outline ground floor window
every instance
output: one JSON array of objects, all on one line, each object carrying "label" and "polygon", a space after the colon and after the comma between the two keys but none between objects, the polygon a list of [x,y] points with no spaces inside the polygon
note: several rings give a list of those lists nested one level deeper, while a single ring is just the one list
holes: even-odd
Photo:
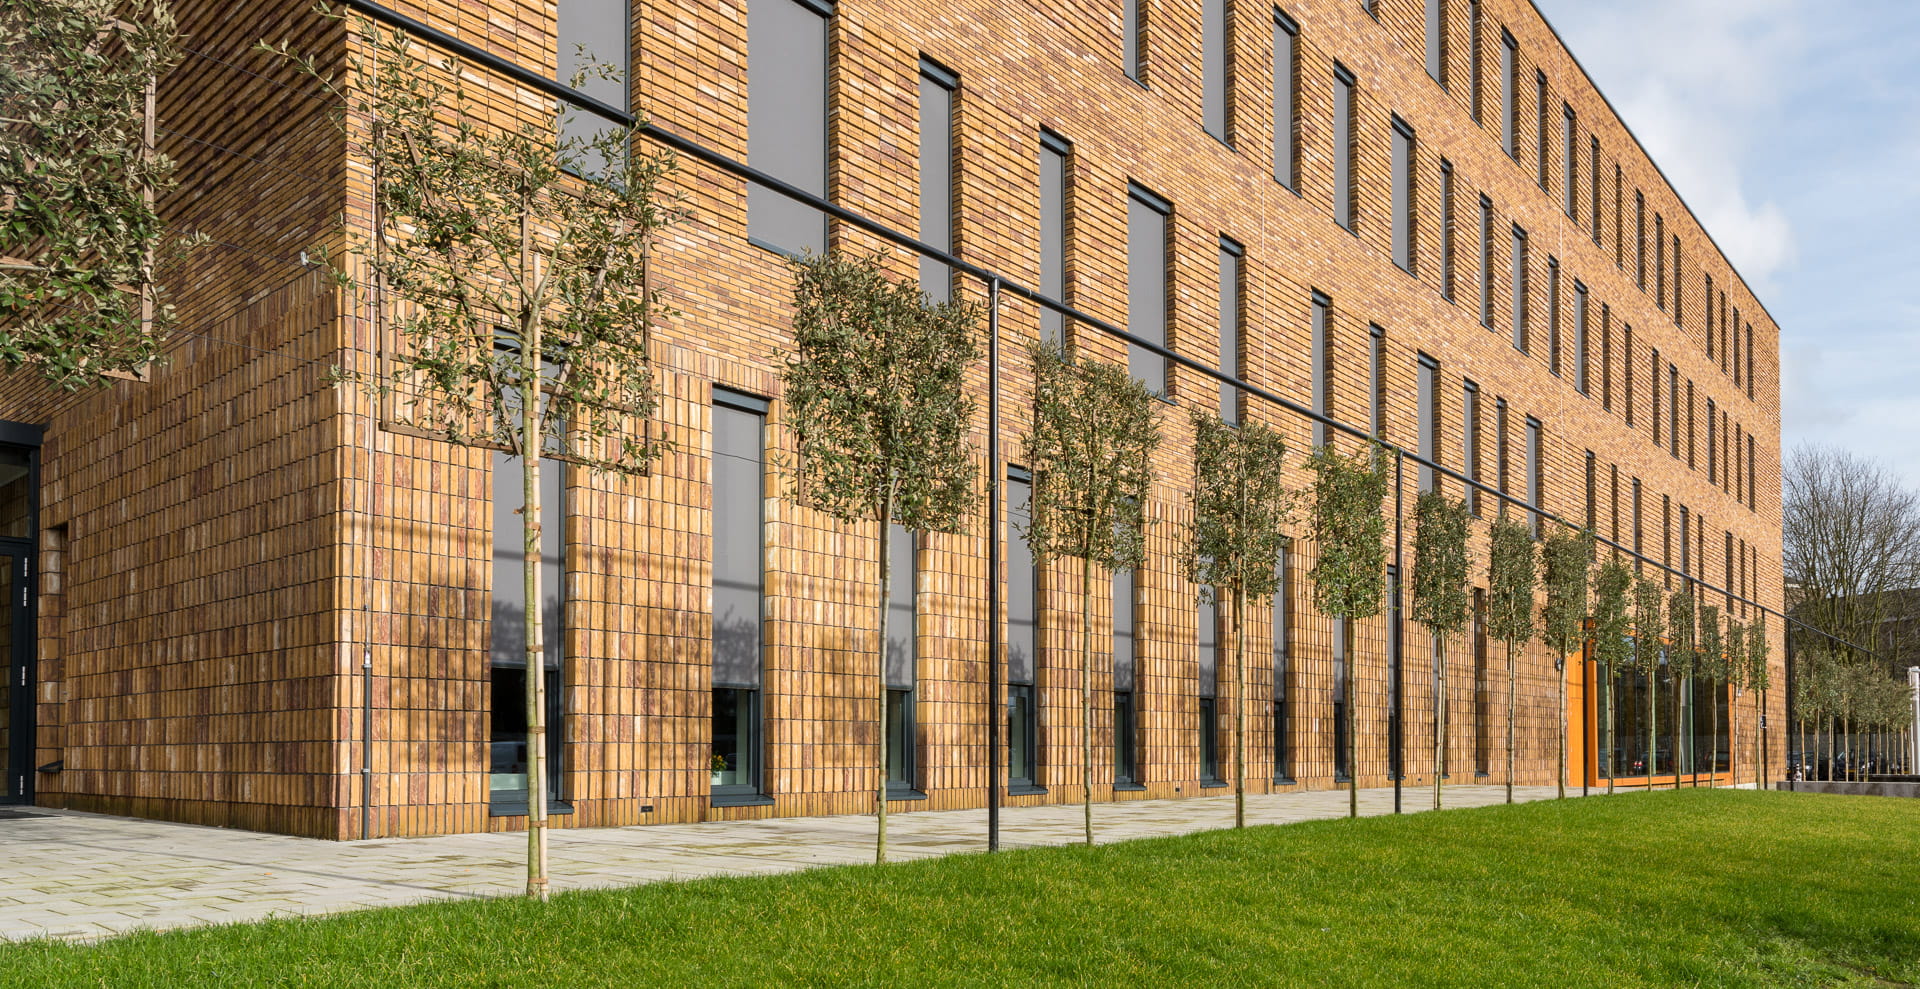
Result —
[{"label": "ground floor window", "polygon": [[760,793],[760,694],[758,690],[722,687],[712,690],[711,793],[716,798],[753,796]]},{"label": "ground floor window", "polygon": [[1013,684],[1008,687],[1009,701],[1008,705],[1009,771],[1010,785],[1016,788],[1037,786],[1037,721],[1035,707],[1035,692],[1033,684]]},{"label": "ground floor window", "polygon": [[887,693],[886,724],[888,747],[887,781],[891,790],[912,790],[916,785],[915,727],[913,691],[901,689],[889,689]]},{"label": "ground floor window", "polygon": [[[489,795],[495,814],[526,814],[530,791],[531,735],[529,731],[528,624],[525,588],[526,558],[522,513],[525,491],[521,458],[497,452],[492,463],[493,547],[489,668]],[[564,466],[550,460],[540,463],[540,613],[544,696],[546,795],[551,802],[561,799],[564,716],[562,665],[566,630],[564,624]]]},{"label": "ground floor window", "polygon": [[1201,781],[1207,784],[1218,784],[1222,782],[1220,768],[1216,698],[1204,697],[1199,700],[1200,729]]},{"label": "ground floor window", "polygon": [[1114,766],[1115,784],[1120,786],[1135,785],[1139,784],[1136,743],[1136,717],[1134,695],[1132,691],[1115,692],[1113,720]]}]

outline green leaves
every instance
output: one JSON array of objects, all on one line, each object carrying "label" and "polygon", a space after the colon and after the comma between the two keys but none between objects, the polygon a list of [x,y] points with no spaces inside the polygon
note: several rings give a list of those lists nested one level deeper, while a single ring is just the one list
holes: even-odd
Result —
[{"label": "green leaves", "polygon": [[967,436],[974,406],[963,390],[965,369],[980,356],[974,328],[980,307],[959,300],[930,307],[916,286],[887,277],[881,255],[857,257],[831,252],[794,261],[794,351],[786,356],[781,376],[798,454],[788,471],[801,501],[841,521],[878,518],[891,502],[891,521],[914,531],[955,531],[974,502],[974,464]]},{"label": "green leaves", "polygon": [[31,367],[55,386],[68,391],[99,383],[105,375],[138,371],[157,358],[175,314],[163,303],[156,271],[164,254],[190,247],[190,238],[170,241],[153,203],[174,185],[174,162],[146,146],[147,87],[179,59],[175,27],[168,4],[160,1],[123,5],[107,0],[9,0],[0,6],[0,35],[6,50],[0,61],[0,264],[0,367]]},{"label": "green leaves", "polygon": [[1624,669],[1632,663],[1631,643],[1628,638],[1631,632],[1631,624],[1628,615],[1628,600],[1633,581],[1632,569],[1615,556],[1602,565],[1594,581],[1593,606],[1594,632],[1594,661],[1609,670]]},{"label": "green leaves", "polygon": [[1277,561],[1288,536],[1295,494],[1284,483],[1286,445],[1280,433],[1249,417],[1234,427],[1215,414],[1195,409],[1189,416],[1195,432],[1194,487],[1189,496],[1193,511],[1183,569],[1189,580],[1230,597],[1236,589],[1253,598],[1269,597],[1278,589]]},{"label": "green leaves", "polygon": [[1669,665],[1676,676],[1689,676],[1694,669],[1698,635],[1696,616],[1696,603],[1691,587],[1684,584],[1669,596],[1668,606]]},{"label": "green leaves", "polygon": [[1770,690],[1769,652],[1764,615],[1760,615],[1748,630],[1745,655],[1746,663],[1745,684],[1750,689],[1761,691]]},{"label": "green leaves", "polygon": [[1029,350],[1035,373],[1033,421],[1022,442],[1034,479],[1027,540],[1042,560],[1060,556],[1083,558],[1109,571],[1134,568],[1145,560],[1146,495],[1152,479],[1151,455],[1159,443],[1159,401],[1123,367],[1076,355],[1059,345],[1042,342]]},{"label": "green leaves", "polygon": [[1635,586],[1634,613],[1634,632],[1635,642],[1633,669],[1643,673],[1650,673],[1658,667],[1660,653],[1666,633],[1664,612],[1665,594],[1660,584],[1650,579],[1639,578]]},{"label": "green leaves", "polygon": [[1315,475],[1312,527],[1319,557],[1309,575],[1313,582],[1316,608],[1327,617],[1351,620],[1368,618],[1379,613],[1384,587],[1386,521],[1382,509],[1387,487],[1387,469],[1379,447],[1373,446],[1349,456],[1340,454],[1329,445],[1315,450],[1308,463]]},{"label": "green leaves", "polygon": [[1448,498],[1436,489],[1418,495],[1414,513],[1414,564],[1411,594],[1411,612],[1414,619],[1438,635],[1453,634],[1466,626],[1470,614],[1470,557],[1467,543],[1471,514],[1465,501]]},{"label": "green leaves", "polygon": [[1588,531],[1573,532],[1557,528],[1546,536],[1542,552],[1542,564],[1545,599],[1541,614],[1543,639],[1554,653],[1556,669],[1563,668],[1566,656],[1580,649],[1586,637],[1585,620],[1588,614],[1587,599],[1594,552],[1594,536]]},{"label": "green leaves", "polygon": [[1697,673],[1702,676],[1723,681],[1727,679],[1726,652],[1727,641],[1719,607],[1703,603],[1698,608],[1698,651]]},{"label": "green leaves", "polygon": [[1525,642],[1534,634],[1533,601],[1537,569],[1535,545],[1527,524],[1509,517],[1503,513],[1491,528],[1487,602],[1487,635],[1512,645]]}]

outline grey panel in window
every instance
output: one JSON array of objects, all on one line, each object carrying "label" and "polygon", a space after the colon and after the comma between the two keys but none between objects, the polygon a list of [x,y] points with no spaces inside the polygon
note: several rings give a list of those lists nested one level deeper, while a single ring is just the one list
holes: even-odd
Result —
[{"label": "grey panel in window", "polygon": [[1392,247],[1395,263],[1410,272],[1413,268],[1412,217],[1413,133],[1396,120],[1392,135],[1392,194],[1393,198]]},{"label": "grey panel in window", "polygon": [[1289,570],[1290,549],[1283,545],[1279,550],[1276,566],[1276,592],[1273,597],[1273,667],[1272,686],[1274,699],[1284,699],[1286,694],[1286,678],[1292,629],[1290,610],[1291,581]]},{"label": "grey panel in window", "polygon": [[1445,56],[1444,33],[1445,0],[1425,0],[1426,67],[1429,74],[1435,81],[1445,85]]},{"label": "grey panel in window", "polygon": [[1218,639],[1219,635],[1219,607],[1215,600],[1200,601],[1197,610],[1199,696],[1208,698],[1217,696]]},{"label": "grey panel in window", "polygon": [[[562,0],[559,5],[557,31],[557,82],[570,85],[576,72],[584,71],[592,62],[618,69],[618,74],[612,78],[590,75],[582,79],[578,88],[589,96],[620,109],[628,109],[629,47],[628,3],[624,0]],[[590,141],[602,134],[620,128],[593,115],[570,109],[563,111],[561,137]],[[590,167],[602,164],[596,161],[588,163]]]},{"label": "grey panel in window", "polygon": [[914,534],[895,523],[889,526],[890,584],[891,598],[888,611],[888,647],[886,669],[886,680],[888,688],[911,691],[915,686],[917,653],[916,602],[916,550]]},{"label": "grey panel in window", "polygon": [[1123,42],[1123,65],[1125,73],[1138,82],[1142,77],[1144,46],[1142,42],[1142,30],[1145,13],[1144,8],[1145,0],[1123,0],[1124,5]]},{"label": "grey panel in window", "polygon": [[1133,570],[1114,571],[1112,583],[1113,635],[1113,690],[1121,692],[1132,691],[1135,685],[1135,584]]},{"label": "grey panel in window", "polygon": [[1523,351],[1527,349],[1527,242],[1525,232],[1516,227],[1512,230],[1511,261],[1512,307],[1513,340],[1515,346]]},{"label": "grey panel in window", "polygon": [[[748,103],[748,164],[803,190],[824,197],[826,189],[827,43],[825,18],[793,0],[749,0]],[[748,233],[754,239],[791,253],[826,249],[826,220],[824,214],[750,182],[747,189]]]},{"label": "grey panel in window", "polygon": [[1589,391],[1589,382],[1587,356],[1588,338],[1588,292],[1584,285],[1576,281],[1575,292],[1574,340],[1574,357],[1576,387],[1583,395]]},{"label": "grey panel in window", "polygon": [[1501,55],[1502,147],[1510,156],[1517,157],[1517,71],[1517,47],[1512,38],[1508,37],[1503,39]]},{"label": "grey panel in window", "polygon": [[[1429,460],[1437,460],[1438,396],[1438,365],[1422,355],[1419,366],[1417,403],[1419,411],[1418,440],[1420,455]],[[1421,492],[1432,490],[1436,482],[1436,474],[1433,468],[1423,464],[1418,467],[1418,487]]]},{"label": "grey panel in window", "polygon": [[[1240,255],[1224,247],[1219,252],[1219,369],[1226,374],[1238,377],[1239,332],[1238,328]],[[1229,424],[1240,423],[1242,398],[1236,386],[1222,383],[1219,387],[1221,417]]]},{"label": "grey panel in window", "polygon": [[[1312,301],[1311,354],[1313,411],[1325,415],[1330,415],[1332,396],[1330,320],[1330,301],[1317,294]],[[1316,447],[1327,445],[1330,439],[1330,428],[1326,423],[1316,420],[1313,424],[1313,442]]]},{"label": "grey panel in window", "polygon": [[1296,32],[1276,14],[1273,42],[1273,83],[1272,104],[1274,133],[1272,170],[1277,181],[1291,188],[1295,181],[1294,170],[1296,139],[1295,58]]},{"label": "grey panel in window", "polygon": [[[1164,346],[1167,309],[1166,280],[1167,259],[1166,216],[1141,199],[1130,197],[1128,204],[1128,329],[1134,336]],[[1162,356],[1129,343],[1129,371],[1157,393],[1166,387],[1166,363]]]},{"label": "grey panel in window", "polygon": [[1202,68],[1204,80],[1203,99],[1203,126],[1209,134],[1224,141],[1228,139],[1227,127],[1228,113],[1228,43],[1227,0],[1202,0]]},{"label": "grey panel in window", "polygon": [[1334,144],[1333,150],[1334,166],[1333,207],[1336,222],[1350,230],[1354,227],[1354,214],[1352,171],[1352,105],[1353,79],[1337,72],[1334,83],[1333,126]]},{"label": "grey panel in window", "polygon": [[[1043,143],[1040,152],[1040,291],[1051,298],[1065,302],[1066,197],[1067,156]],[[1064,316],[1054,310],[1042,308],[1040,316],[1042,338],[1050,342],[1058,343],[1062,340]]]},{"label": "grey panel in window", "polygon": [[[520,458],[496,452],[492,464],[493,536],[490,660],[494,666],[525,668],[528,634],[525,610],[525,537],[520,509],[524,506],[524,482]],[[543,660],[548,668],[558,668],[564,649],[564,539],[563,466],[553,461],[541,462],[541,616],[543,627]]]},{"label": "grey panel in window", "polygon": [[712,517],[713,547],[713,682],[716,687],[756,688],[760,685],[762,661],[764,440],[762,416],[715,404],[713,408]]},{"label": "grey panel in window", "polygon": [[[953,172],[952,139],[952,90],[923,74],[919,81],[920,107],[920,143],[919,236],[922,241],[940,249],[951,251]],[[923,255],[919,260],[920,287],[935,302],[948,301],[951,292],[952,274],[945,263]]]},{"label": "grey panel in window", "polygon": [[1037,576],[1033,553],[1023,531],[1030,521],[1031,484],[1025,480],[1009,479],[1006,489],[1009,534],[1007,550],[1008,682],[1014,684],[1032,684],[1038,647]]}]

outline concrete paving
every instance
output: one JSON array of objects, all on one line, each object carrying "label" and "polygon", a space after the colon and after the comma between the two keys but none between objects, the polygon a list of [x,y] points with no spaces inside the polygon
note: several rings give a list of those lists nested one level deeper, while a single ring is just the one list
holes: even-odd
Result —
[{"label": "concrete paving", "polygon": [[[335,912],[429,901],[517,895],[524,889],[525,839],[523,832],[337,842],[40,808],[0,809],[0,941],[50,937],[83,941],[143,929],[167,929]],[[772,874],[823,866],[872,862],[874,823],[869,815],[551,831],[550,860],[555,891],[622,886],[716,875]],[[1228,795],[1094,805],[1096,838],[1103,843],[1224,828],[1232,824],[1233,800]],[[985,810],[896,813],[890,817],[890,860],[901,861],[985,850]],[[1077,804],[1003,809],[1002,847],[1067,845],[1081,839],[1081,807]],[[1248,796],[1248,824],[1278,824],[1345,816],[1348,798],[1344,790]],[[1501,803],[1502,786],[1448,786],[1443,800],[1449,808]],[[1363,789],[1359,812],[1369,816],[1391,813],[1392,790]],[[1553,787],[1517,787],[1516,802],[1553,798]],[[1408,812],[1427,807],[1430,792],[1408,789],[1403,800]]]}]

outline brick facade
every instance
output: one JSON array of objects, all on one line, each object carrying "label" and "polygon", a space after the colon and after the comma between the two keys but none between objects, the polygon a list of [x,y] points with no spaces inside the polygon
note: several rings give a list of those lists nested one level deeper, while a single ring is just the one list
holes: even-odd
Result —
[{"label": "brick facade", "polygon": [[[1440,363],[1440,461],[1461,467],[1464,382],[1479,386],[1482,479],[1497,480],[1496,401],[1510,408],[1511,491],[1522,494],[1526,416],[1542,422],[1545,508],[1583,522],[1591,452],[1599,534],[1612,537],[1617,469],[1621,542],[1631,545],[1630,480],[1642,482],[1644,551],[1662,558],[1662,497],[1700,517],[1693,573],[1720,585],[1728,532],[1752,601],[1781,606],[1778,329],[1530,4],[1478,2],[1480,106],[1474,120],[1469,0],[1446,0],[1446,89],[1427,75],[1424,11],[1416,0],[1292,0],[1283,9],[1298,24],[1298,193],[1272,177],[1272,10],[1229,0],[1229,140],[1202,131],[1202,0],[1150,5],[1142,86],[1122,74],[1121,5],[845,0],[829,18],[830,199],[909,233],[918,219],[918,68],[924,56],[956,72],[954,254],[1026,286],[1039,281],[1039,140],[1043,127],[1071,141],[1065,301],[1096,318],[1126,325],[1128,183],[1172,202],[1169,346],[1216,364],[1218,239],[1244,245],[1240,366],[1246,380],[1307,404],[1312,293],[1333,299],[1333,415],[1364,427],[1372,415],[1371,326],[1384,330],[1385,438],[1415,449],[1418,355]],[[347,28],[279,1],[236,12],[183,2],[190,57],[161,88],[167,148],[187,166],[168,215],[221,241],[189,262],[175,355],[149,382],[59,400],[17,380],[0,389],[0,419],[43,423],[38,762],[64,765],[35,779],[40,803],[342,838],[361,836],[361,768],[370,758],[373,836],[519,828],[525,819],[488,812],[490,454],[384,428],[374,398],[328,378],[328,365],[366,369],[375,333],[364,302],[291,263],[305,247],[347,244],[340,223],[366,225],[367,168],[331,125],[313,87],[248,47],[262,37],[338,54]],[[782,258],[747,242],[745,181],[687,161],[675,179],[688,213],[656,250],[653,277],[678,313],[652,330],[662,429],[675,448],[643,479],[567,473],[563,825],[586,826],[868,811],[874,790],[873,534],[800,508],[777,469],[765,477],[765,805],[717,808],[710,799],[712,387],[768,397],[769,463],[789,450],[774,354],[786,344],[790,283]],[[1112,790],[1108,586],[1095,572],[1095,800],[1200,793],[1195,591],[1178,569],[1190,481],[1185,406],[1215,403],[1215,382],[1183,368],[1172,373],[1147,563],[1135,578],[1140,791]],[[917,786],[927,797],[896,809],[979,807],[986,800],[986,525],[981,515],[961,534],[927,536],[918,556]],[[747,158],[746,0],[637,0],[632,11],[633,107],[659,126],[737,160]],[[1008,797],[1010,804],[1080,800],[1078,564],[1045,572],[1038,671],[1041,794]],[[1293,787],[1332,787],[1332,624],[1312,610],[1304,522],[1291,587]],[[543,75],[555,70],[552,2],[414,0],[395,8]],[[1387,619],[1361,622],[1355,663],[1360,786],[1387,783]],[[1520,657],[1519,783],[1550,783],[1559,721],[1551,656],[1535,641]],[[1272,611],[1248,614],[1249,789],[1272,783]],[[1403,644],[1405,784],[1430,783],[1431,642],[1408,621]],[[1017,466],[1030,381],[1021,346],[1039,332],[1033,305],[1002,298],[1006,459]],[[1451,778],[1471,781],[1475,747],[1473,641],[1463,633],[1449,644]],[[1354,73],[1354,231],[1332,221],[1334,63]],[[1413,272],[1392,262],[1391,117],[1416,132]],[[1528,351],[1511,344],[1510,228],[1528,232]],[[1518,42],[1517,161],[1501,148],[1501,31]],[[1491,779],[1504,775],[1504,655],[1487,643]],[[1575,390],[1571,350],[1575,279],[1589,294],[1589,395]],[[1479,315],[1480,196],[1493,201],[1491,331]],[[1580,196],[1566,212],[1562,101],[1575,111]],[[1750,698],[1735,704],[1735,773],[1750,779],[1755,748]],[[1584,761],[1584,673],[1569,669],[1575,783]],[[1224,771],[1230,773],[1234,685],[1224,649],[1219,689]],[[1682,382],[1679,458],[1668,448],[1666,363]],[[1309,449],[1307,421],[1253,401],[1250,411]],[[1559,369],[1550,350],[1549,257],[1559,265]],[[1635,194],[1645,196],[1647,289],[1637,282]],[[1737,484],[1724,468],[1735,434],[1755,441],[1752,492],[1742,441]],[[1770,696],[1773,762],[1784,763],[1783,689]],[[1081,327],[1076,344],[1119,361],[1126,345]],[[1539,141],[1536,71],[1547,78],[1546,138]],[[872,250],[874,237],[836,227],[836,245]],[[1453,284],[1443,286],[1442,228],[1451,226]],[[1484,585],[1485,525],[1475,526],[1476,583]],[[1666,239],[1658,278],[1651,239],[1656,213]],[[1659,352],[1661,415],[1653,414],[1652,350]],[[1414,469],[1404,489],[1410,570]],[[1707,429],[1725,433],[1709,480]],[[1440,200],[1442,158],[1451,166],[1452,202]],[[916,260],[894,250],[898,275],[912,277]],[[361,719],[370,658],[372,725]],[[1676,326],[1672,247],[1680,243]]]}]

